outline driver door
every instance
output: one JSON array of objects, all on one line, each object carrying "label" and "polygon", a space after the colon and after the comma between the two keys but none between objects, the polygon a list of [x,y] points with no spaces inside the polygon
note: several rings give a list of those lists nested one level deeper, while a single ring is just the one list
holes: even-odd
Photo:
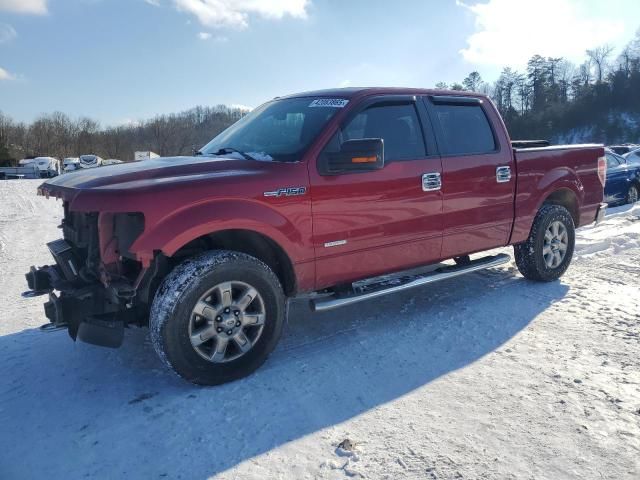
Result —
[{"label": "driver door", "polygon": [[[413,97],[384,96],[370,100],[349,116],[325,147],[316,160],[316,165],[310,164],[310,186],[313,216],[313,241],[316,257],[316,289],[409,268],[439,260],[442,242],[442,197],[439,180],[442,169],[439,155],[430,153],[432,132],[423,126],[424,113]],[[384,143],[384,167],[378,170],[332,174],[323,166],[330,154],[339,151],[342,142],[363,138],[382,138]]]}]

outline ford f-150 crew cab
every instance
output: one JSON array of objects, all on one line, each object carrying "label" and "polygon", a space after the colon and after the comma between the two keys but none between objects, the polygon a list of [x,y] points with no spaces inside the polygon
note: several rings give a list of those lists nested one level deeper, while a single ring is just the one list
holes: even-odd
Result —
[{"label": "ford f-150 crew cab", "polygon": [[[62,238],[48,244],[56,265],[34,268],[26,275],[31,295],[49,294],[45,309],[51,328],[66,328],[72,338],[112,347],[120,346],[127,325],[148,325],[155,350],[169,367],[191,382],[216,385],[245,376],[260,366],[276,345],[284,325],[288,298],[306,296],[314,309],[325,310],[505,263],[510,256],[501,254],[471,259],[470,254],[513,244],[516,264],[524,278],[550,282],[565,273],[574,252],[574,228],[599,220],[607,207],[602,203],[606,164],[602,145],[550,146],[543,142],[511,142],[497,110],[485,96],[470,93],[388,88],[350,88],[305,93],[277,98],[257,108],[216,137],[192,157],[161,158],[82,171],[49,180],[39,187],[39,193],[63,200]],[[365,280],[429,265],[433,268],[416,276],[400,275],[396,282]]]}]

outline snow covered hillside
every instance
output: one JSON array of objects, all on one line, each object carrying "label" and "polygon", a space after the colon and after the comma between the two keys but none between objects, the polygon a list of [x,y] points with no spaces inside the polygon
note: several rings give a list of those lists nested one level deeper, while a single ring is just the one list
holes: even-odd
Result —
[{"label": "snow covered hillside", "polygon": [[553,144],[573,144],[603,142],[608,145],[630,142],[637,142],[640,137],[640,115],[636,112],[610,110],[604,115],[589,119],[589,122],[558,134],[553,135],[550,139]]},{"label": "snow covered hillside", "polygon": [[293,303],[284,337],[266,365],[245,380],[206,389],[187,384],[163,368],[144,329],[128,329],[122,349],[112,350],[72,342],[64,331],[44,333],[36,328],[46,321],[42,309],[43,298],[21,299],[28,267],[52,262],[44,243],[59,237],[60,202],[34,196],[38,181],[0,181],[0,479],[158,478],[283,479],[404,478],[427,479],[640,479],[640,207],[618,207],[599,225],[578,231],[576,259],[560,282],[539,285],[522,279],[513,264],[336,311],[312,315],[304,302]]}]

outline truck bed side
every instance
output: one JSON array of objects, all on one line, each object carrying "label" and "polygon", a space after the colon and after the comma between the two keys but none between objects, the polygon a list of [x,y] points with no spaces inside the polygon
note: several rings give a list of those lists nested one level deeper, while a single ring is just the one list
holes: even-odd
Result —
[{"label": "truck bed side", "polygon": [[598,176],[598,158],[604,156],[604,148],[600,145],[572,145],[522,149],[514,149],[517,174],[517,181],[515,201],[515,220],[510,243],[519,243],[527,239],[535,216],[541,205],[547,200],[569,205],[576,227],[595,221],[598,208],[603,199],[603,188]]}]

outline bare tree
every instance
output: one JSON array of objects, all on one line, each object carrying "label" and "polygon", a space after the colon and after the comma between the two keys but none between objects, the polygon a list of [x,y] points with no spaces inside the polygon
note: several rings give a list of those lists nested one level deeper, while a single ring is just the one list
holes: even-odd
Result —
[{"label": "bare tree", "polygon": [[562,60],[557,64],[556,71],[557,81],[559,93],[559,100],[563,102],[568,101],[569,95],[569,90],[571,83],[571,81],[575,74],[575,66],[570,62],[564,59],[560,59]]},{"label": "bare tree", "polygon": [[[133,159],[135,150],[152,150],[164,156],[190,154],[194,146],[199,148],[223,130],[246,114],[246,110],[219,105],[214,107],[197,107],[181,113],[160,116],[139,123],[114,126],[101,129],[100,124],[91,118],[85,117],[75,120],[60,112],[43,115],[37,118],[28,126],[15,122],[0,112],[0,145],[5,145],[11,158],[21,158],[37,155],[48,155],[60,158],[92,153],[107,158],[115,158],[127,161]],[[3,150],[2,156],[8,156]]]},{"label": "bare tree", "polygon": [[97,153],[96,146],[97,148],[96,136],[100,128],[99,122],[87,117],[83,117],[79,119],[77,126],[78,132],[76,139],[76,145],[75,152],[77,155],[88,154],[93,154]]},{"label": "bare tree", "polygon": [[596,73],[597,83],[602,83],[604,77],[604,73],[607,66],[607,60],[613,51],[614,49],[611,45],[606,44],[587,51],[586,52],[589,58],[593,63],[596,69]]}]

